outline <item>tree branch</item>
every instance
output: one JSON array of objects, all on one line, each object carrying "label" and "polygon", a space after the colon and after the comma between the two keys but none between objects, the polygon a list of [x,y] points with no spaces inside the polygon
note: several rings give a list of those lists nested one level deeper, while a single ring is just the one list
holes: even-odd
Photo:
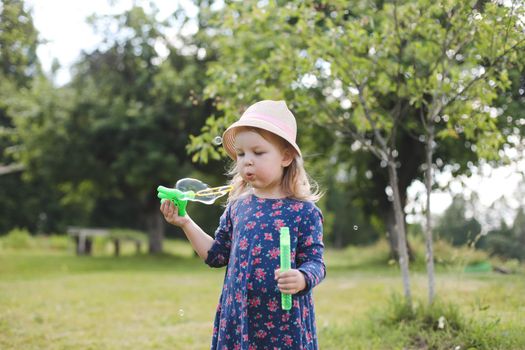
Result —
[{"label": "tree branch", "polygon": [[[376,123],[373,119],[367,103],[363,95],[363,88],[361,84],[357,82],[353,77],[352,81],[356,86],[358,93],[359,99],[363,107],[365,114],[366,119],[368,120],[372,127],[374,135],[378,142],[384,152],[386,152],[388,148],[386,141],[380,133]],[[366,84],[366,80],[365,78],[364,84]]]},{"label": "tree branch", "polygon": [[21,171],[25,169],[25,166],[22,164],[14,163],[16,164],[10,164],[6,165],[0,164],[0,176],[3,175],[16,172]]},{"label": "tree branch", "polygon": [[[522,39],[514,45],[505,51],[486,67],[486,69],[484,73],[473,79],[460,91],[455,94],[452,98],[442,105],[440,109],[437,111],[436,116],[444,109],[453,103],[469,89],[471,88],[473,84],[485,78],[489,71],[494,68],[497,63],[501,60],[506,57],[507,54],[511,52],[515,49],[519,47],[519,45],[525,42],[525,39]],[[525,48],[525,46],[518,48],[520,49]]]},{"label": "tree branch", "polygon": [[[323,108],[327,111],[327,114],[332,123],[330,124],[342,129],[346,133],[350,135],[350,137],[358,141],[367,149],[379,159],[382,160],[383,158],[380,149],[372,144],[368,144],[366,136],[350,127],[339,118],[334,116],[338,114],[334,109],[329,106],[325,101],[319,102]],[[322,127],[326,127],[326,125],[317,124]]]}]

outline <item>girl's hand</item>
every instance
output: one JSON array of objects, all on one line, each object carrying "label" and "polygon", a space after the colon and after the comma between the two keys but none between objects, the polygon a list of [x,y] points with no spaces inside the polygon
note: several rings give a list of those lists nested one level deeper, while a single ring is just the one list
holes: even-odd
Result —
[{"label": "girl's hand", "polygon": [[287,271],[282,272],[278,268],[275,272],[275,280],[277,280],[279,290],[283,293],[288,294],[295,294],[305,289],[306,287],[306,282],[303,273],[296,269],[291,269]]},{"label": "girl's hand", "polygon": [[178,209],[170,200],[166,200],[161,204],[160,209],[166,221],[171,224],[181,227],[187,224],[190,220],[187,215],[182,217],[178,215]]}]

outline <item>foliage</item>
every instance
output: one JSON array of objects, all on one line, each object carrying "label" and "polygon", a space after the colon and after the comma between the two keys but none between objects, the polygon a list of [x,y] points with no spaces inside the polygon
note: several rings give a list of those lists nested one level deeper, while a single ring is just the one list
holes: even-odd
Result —
[{"label": "foliage", "polygon": [[2,246],[6,248],[17,249],[26,249],[31,248],[34,244],[32,237],[27,229],[19,228],[15,228],[10,230],[5,237],[2,237]]},{"label": "foliage", "polygon": [[[474,264],[491,260],[489,254],[482,250],[477,249],[470,245],[465,244],[461,245],[455,245],[451,244],[451,241],[444,239],[435,239],[433,243],[434,261],[435,266],[441,270],[457,269],[461,272],[467,265]],[[411,247],[415,253],[415,256],[412,265],[416,270],[424,270],[426,265],[425,242],[424,237],[420,234],[410,236]],[[493,265],[500,265],[500,261],[495,261]]]},{"label": "foliage", "polygon": [[72,242],[70,237],[66,235],[54,234],[48,234],[46,235],[39,235],[33,236],[35,243],[36,247],[43,250],[58,251],[67,251],[72,248]]},{"label": "foliage", "polygon": [[[116,23],[120,24],[116,32],[105,31],[109,47],[84,56],[76,67],[76,72],[71,86],[75,95],[75,106],[66,124],[72,136],[81,142],[78,152],[86,157],[68,180],[75,188],[81,179],[87,179],[92,185],[91,197],[97,199],[91,221],[99,219],[101,224],[133,227],[146,229],[145,218],[149,215],[158,215],[158,201],[153,190],[156,184],[171,184],[191,171],[193,167],[185,151],[188,134],[201,127],[211,107],[208,101],[200,99],[197,92],[202,84],[204,62],[199,60],[196,55],[186,55],[181,53],[166,40],[164,32],[168,23],[160,23],[155,20],[155,13],[149,14],[138,6],[122,14],[94,20],[98,25]],[[113,207],[117,200],[121,210],[136,212],[134,223],[121,212],[115,212]],[[167,57],[161,57],[154,44],[158,42],[164,43],[169,53]],[[103,214],[109,210],[113,210],[111,218]]]},{"label": "foliage", "polygon": [[488,251],[492,255],[498,256],[507,259],[516,259],[520,261],[525,261],[525,211],[521,206],[517,214],[512,227],[509,227],[503,222],[500,228],[490,231],[484,239],[482,243],[483,244],[482,248]]},{"label": "foliage", "polygon": [[[330,215],[333,220],[325,220],[324,225],[324,242],[337,248],[341,248],[350,245],[362,245],[369,244],[378,240],[381,235],[382,225],[373,220],[369,220],[364,214],[361,208],[365,199],[354,193],[353,189],[349,184],[353,182],[348,177],[355,176],[356,172],[351,169],[349,170],[340,165],[334,164],[333,166],[334,172],[327,174],[331,181],[326,181],[325,189],[326,193],[325,197],[322,203],[326,210],[324,216]],[[339,180],[338,176],[344,178]]]},{"label": "foliage", "polygon": [[[39,109],[47,109],[49,105],[40,100],[31,105],[28,101],[33,99],[33,94],[37,85],[41,85],[44,80],[36,53],[37,47],[40,42],[39,36],[33,22],[31,13],[23,1],[11,0],[1,1],[0,14],[0,167],[5,167],[13,166],[21,168],[21,161],[17,154],[26,146],[20,140],[20,130],[17,125],[17,120],[24,119],[30,114],[36,114]],[[0,222],[0,232],[4,232],[17,226],[27,227],[31,232],[49,231],[57,228],[53,224],[60,220],[59,208],[55,189],[43,179],[37,178],[31,181],[24,177],[20,171],[0,175],[0,212],[2,216]],[[27,129],[21,131],[30,132],[38,126],[28,123]],[[27,145],[34,152],[39,152],[39,146]],[[22,110],[21,106],[29,107]]]},{"label": "foliage", "polygon": [[434,349],[438,350],[453,349],[510,349],[518,345],[500,333],[498,327],[498,321],[489,321],[482,319],[476,319],[465,316],[456,303],[437,299],[430,305],[420,302],[416,303],[417,307],[409,308],[399,294],[392,294],[385,307],[370,313],[374,325],[378,323],[387,328],[397,329],[402,328],[408,334],[410,346],[417,349]]},{"label": "foliage", "polygon": [[[218,53],[218,60],[210,65],[207,94],[214,98],[221,113],[209,118],[200,136],[192,137],[189,149],[202,161],[222,153],[213,147],[202,147],[238,117],[241,111],[253,101],[261,99],[286,99],[297,117],[299,126],[299,140],[307,160],[330,172],[334,169],[329,164],[348,164],[345,168],[357,173],[346,188],[353,188],[357,197],[373,198],[360,204],[362,209],[372,220],[377,213],[390,232],[393,224],[387,218],[392,205],[384,189],[389,185],[385,157],[393,156],[398,163],[399,183],[403,204],[406,200],[405,191],[414,179],[421,177],[420,167],[424,162],[422,116],[429,116],[436,124],[438,135],[435,152],[438,168],[450,167],[455,175],[469,172],[469,166],[484,158],[499,162],[498,150],[509,145],[511,134],[502,131],[521,125],[522,117],[508,118],[503,101],[494,99],[511,87],[508,71],[521,71],[523,62],[519,58],[524,48],[520,6],[503,6],[494,2],[421,1],[404,2],[360,1],[350,4],[342,1],[328,2],[307,1],[273,2],[229,2],[215,17],[216,30],[210,32]],[[371,150],[382,138],[388,142],[389,151],[377,160],[360,154]]]},{"label": "foliage", "polygon": [[2,0],[0,8],[0,50],[0,77],[12,82],[18,87],[26,87],[30,85],[32,78],[41,70],[37,56],[38,33],[34,25],[31,14],[24,5],[24,1],[18,0]]},{"label": "foliage", "polygon": [[[6,209],[15,213],[12,217],[20,222],[25,222],[32,232],[42,232],[63,231],[65,227],[64,218],[69,217],[79,217],[80,221],[85,218],[83,214],[92,204],[85,192],[84,187],[77,189],[63,187],[62,178],[73,172],[72,167],[82,160],[74,157],[75,148],[68,146],[66,141],[69,136],[64,127],[64,123],[71,108],[71,95],[64,90],[56,89],[46,77],[40,76],[34,79],[30,88],[18,91],[15,98],[11,99],[7,109],[8,113],[13,116],[12,120],[17,132],[13,136],[13,141],[20,145],[11,155],[14,160],[25,165],[25,171],[21,174],[10,174],[0,178],[0,180],[14,185],[3,190],[7,193]],[[73,204],[73,197],[82,197]],[[11,204],[12,199],[16,202]],[[63,162],[67,163],[62,167]]]},{"label": "foliage", "polygon": [[359,269],[363,270],[369,268],[378,268],[392,265],[388,243],[384,237],[371,244],[358,246],[350,245],[342,249],[335,250],[330,250],[330,259],[332,269]]},{"label": "foliage", "polygon": [[[67,225],[75,225],[136,228],[142,230],[162,230],[162,225],[151,224],[159,217],[155,187],[159,184],[171,185],[195,170],[185,149],[189,134],[199,130],[212,109],[211,101],[202,98],[206,64],[208,57],[174,47],[167,33],[168,28],[184,21],[183,14],[178,12],[164,22],[156,19],[157,13],[154,6],[150,13],[140,6],[135,6],[123,13],[109,16],[93,16],[90,20],[94,28],[103,35],[104,41],[94,52],[84,52],[74,68],[71,84],[57,89],[45,78],[37,79],[31,88],[20,92],[14,103],[9,106],[16,128],[16,141],[23,146],[17,149],[12,156],[26,166],[24,190],[30,190],[29,184],[41,183],[42,191],[60,211],[56,216],[51,205],[41,205],[34,218],[42,214],[50,225],[44,231],[61,230]],[[215,178],[223,171],[215,162],[206,167],[199,167]],[[198,41],[184,38],[188,47]],[[33,223],[31,231],[38,231]]]},{"label": "foliage", "polygon": [[[435,265],[438,271],[444,271],[463,272],[466,266],[477,263],[490,261],[493,266],[503,267],[511,272],[520,272],[525,266],[520,267],[518,261],[514,260],[508,264],[497,257],[491,257],[489,253],[483,250],[467,246],[453,246],[449,242],[442,240],[436,240],[434,243],[434,257]],[[343,269],[360,269],[362,270],[374,267],[384,267],[391,266],[398,267],[397,263],[391,256],[388,243],[385,238],[381,238],[372,244],[355,246],[351,245],[339,250],[330,250],[330,259],[332,268]],[[426,261],[424,245],[425,245],[424,238],[420,235],[410,235],[411,246],[415,253],[414,259],[411,265],[413,270],[420,272],[425,271]]]},{"label": "foliage", "polygon": [[[195,36],[181,37],[183,49],[173,47],[166,32],[187,20],[180,11],[162,22],[139,6],[113,16],[91,18],[92,26],[104,35],[104,41],[94,52],[85,52],[73,70],[73,83],[57,89],[41,72],[35,51],[40,41],[29,11],[22,1],[2,1],[0,28],[0,163],[23,163],[26,172],[0,176],[0,233],[19,225],[33,232],[60,232],[69,224],[147,228],[147,214],[157,213],[153,188],[157,183],[170,184],[198,168],[220,183],[224,166],[217,161],[222,151],[212,140],[251,102],[264,98],[286,99],[299,120],[299,141],[309,170],[328,192],[321,204],[330,223],[326,237],[342,244],[370,242],[390,228],[386,218],[391,203],[384,192],[388,182],[384,166],[367,152],[367,142],[355,142],[348,127],[373,141],[370,121],[366,120],[364,100],[383,136],[388,137],[397,100],[402,104],[404,116],[395,141],[402,191],[420,174],[421,159],[418,112],[431,110],[432,103],[451,96],[437,121],[441,135],[436,152],[442,168],[453,163],[455,175],[468,170],[467,163],[487,155],[488,148],[511,146],[523,124],[522,66],[513,50],[500,60],[505,50],[521,48],[515,32],[521,8],[470,3],[409,1],[396,4],[358,1],[350,7],[344,2],[232,2],[214,13],[210,2],[199,2],[199,30]],[[205,225],[216,226],[216,210],[195,213]],[[367,75],[361,96],[352,80]],[[458,88],[471,82],[471,90],[453,100]],[[440,56],[436,54],[448,37],[451,51]],[[187,140],[194,159],[209,163],[194,165],[186,152]],[[397,10],[401,47],[397,41],[394,16]],[[344,231],[357,225],[359,230]]]},{"label": "foliage", "polygon": [[520,244],[525,245],[525,206],[521,206],[518,211],[513,224],[513,232],[516,239],[518,240]]},{"label": "foliage", "polygon": [[14,228],[5,235],[0,238],[0,248],[3,248],[7,250],[11,249],[19,251],[27,250],[36,251],[68,251],[71,247],[71,238],[66,235],[60,234],[45,234],[31,235],[29,230],[26,229]]},{"label": "foliage", "polygon": [[466,218],[467,206],[467,201],[460,196],[455,196],[451,204],[438,220],[436,230],[437,236],[441,239],[450,242],[453,246],[471,245],[475,245],[481,234],[481,226],[475,218]]}]

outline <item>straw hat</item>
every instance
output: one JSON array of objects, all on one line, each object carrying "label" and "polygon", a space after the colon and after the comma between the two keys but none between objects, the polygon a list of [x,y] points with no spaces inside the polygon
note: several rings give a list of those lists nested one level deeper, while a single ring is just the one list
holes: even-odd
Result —
[{"label": "straw hat", "polygon": [[279,136],[288,142],[297,152],[301,157],[301,151],[296,143],[297,127],[295,117],[289,109],[284,101],[263,100],[252,105],[244,112],[239,120],[227,128],[223,134],[223,146],[230,157],[235,160],[236,159],[235,142],[236,129],[240,127],[254,127],[268,131]]}]

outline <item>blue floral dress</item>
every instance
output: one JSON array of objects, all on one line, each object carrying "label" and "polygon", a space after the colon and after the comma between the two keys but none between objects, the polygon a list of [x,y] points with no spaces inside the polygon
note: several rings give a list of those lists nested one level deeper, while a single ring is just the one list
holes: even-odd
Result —
[{"label": "blue floral dress", "polygon": [[[208,253],[206,263],[213,267],[227,266],[223,287],[215,318],[211,350],[298,349],[318,349],[312,288],[322,281],[326,273],[323,259],[322,226],[322,213],[313,203],[288,198],[280,199],[263,199],[251,194],[230,204],[221,217],[219,226],[215,234],[215,241]],[[286,225],[290,230],[292,268],[298,269],[304,274],[307,287],[292,297],[293,305],[291,310],[285,312],[281,307],[281,295],[274,277],[274,270],[278,269],[280,264],[279,245],[279,228]]]}]

